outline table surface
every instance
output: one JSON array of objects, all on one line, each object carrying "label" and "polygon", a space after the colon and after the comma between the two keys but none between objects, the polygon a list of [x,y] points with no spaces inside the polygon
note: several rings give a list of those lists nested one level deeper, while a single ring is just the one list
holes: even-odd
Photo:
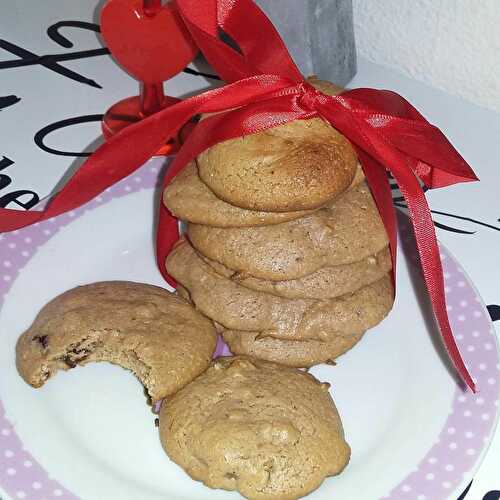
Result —
[{"label": "table surface", "polygon": [[[18,0],[2,10],[2,31],[0,43],[0,69],[2,77],[0,91],[0,135],[3,139],[0,151],[0,206],[18,208],[51,194],[85,158],[74,154],[93,150],[100,142],[99,115],[117,100],[137,93],[137,84],[106,55],[92,53],[91,58],[80,52],[98,49],[102,46],[91,26],[63,27],[47,32],[48,27],[62,21],[96,22],[95,0],[76,2],[49,0],[36,5],[29,0]],[[434,214],[438,237],[457,258],[471,278],[488,306],[493,320],[500,320],[500,269],[497,263],[500,233],[500,204],[498,194],[500,175],[497,170],[500,156],[500,114],[484,109],[389,70],[361,59],[358,64],[358,72],[349,86],[393,89],[408,99],[432,122],[442,130],[474,169],[481,181],[428,192],[427,197]],[[500,435],[498,431],[466,497],[470,499],[500,500]],[[165,86],[170,95],[184,96],[212,85],[214,81],[182,72]],[[64,62],[64,67],[76,73],[59,72],[42,65],[39,56],[50,54],[54,56],[76,52],[78,59]],[[4,63],[21,57],[31,63],[25,66],[5,67]],[[100,88],[81,82],[82,76],[97,83]],[[57,33],[64,35],[68,41],[59,40]]]}]

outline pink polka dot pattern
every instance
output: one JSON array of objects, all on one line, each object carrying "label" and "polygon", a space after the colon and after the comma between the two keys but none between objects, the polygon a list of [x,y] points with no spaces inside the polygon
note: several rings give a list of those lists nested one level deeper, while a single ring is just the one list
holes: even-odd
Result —
[{"label": "pink polka dot pattern", "polygon": [[[84,206],[57,217],[11,233],[0,234],[0,246],[2,250],[0,258],[0,309],[17,276],[39,248],[60,230],[85,213],[98,207],[112,200],[141,190],[154,188],[158,181],[158,167],[147,163],[139,171],[112,187]],[[3,490],[14,499],[39,500],[50,500],[54,499],[75,500],[80,498],[50,477],[50,471],[45,471],[23,446],[12,425],[6,417],[0,394],[0,484]]]},{"label": "pink polka dot pattern", "polygon": [[[478,393],[474,395],[457,388],[450,415],[442,430],[438,441],[422,459],[415,470],[400,482],[385,498],[393,500],[441,500],[462,482],[466,473],[472,469],[492,433],[498,409],[498,393],[500,382],[500,367],[494,332],[486,310],[476,292],[468,281],[460,267],[446,250],[442,249],[443,264],[445,273],[450,320],[461,350],[478,386]],[[0,234],[2,253],[0,260],[0,309],[17,276],[37,250],[62,228],[84,214],[112,200],[143,189],[153,189],[157,184],[160,169],[150,162],[132,175],[106,191],[84,206],[61,216],[12,233]],[[6,417],[0,394],[0,485],[11,497],[30,500],[45,500],[56,499],[77,500],[77,496],[55,480],[50,475],[23,446],[12,425]],[[220,338],[214,355],[227,355],[231,353]]]},{"label": "pink polka dot pattern", "polygon": [[467,475],[477,463],[479,456],[487,446],[494,430],[498,407],[500,379],[500,368],[494,328],[485,306],[460,266],[447,250],[441,247],[441,258],[445,275],[446,297],[450,322],[459,348],[477,387],[476,395],[457,386],[454,399],[450,413],[440,433],[437,441],[419,463],[414,471],[405,478],[384,498],[394,500],[443,500],[465,481],[469,481],[473,478]]},{"label": "pink polka dot pattern", "polygon": [[228,347],[223,340],[221,336],[219,336],[217,342],[216,348],[214,353],[213,358],[216,358],[220,356],[230,356],[231,352]]}]

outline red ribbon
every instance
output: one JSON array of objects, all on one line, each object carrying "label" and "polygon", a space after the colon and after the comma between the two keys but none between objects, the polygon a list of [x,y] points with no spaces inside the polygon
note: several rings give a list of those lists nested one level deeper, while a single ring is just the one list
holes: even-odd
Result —
[{"label": "red ribbon", "polygon": [[[326,96],[305,82],[274,27],[252,0],[177,0],[177,7],[188,29],[209,62],[228,85],[193,97],[161,111],[125,129],[99,148],[80,168],[43,212],[0,209],[0,231],[10,231],[55,216],[80,206],[134,171],[147,160],[193,116],[202,113],[225,112],[200,121],[168,170],[164,180],[164,187],[191,160],[204,150],[224,140],[254,133],[298,119],[321,117],[345,135],[355,147],[388,234],[394,269],[396,254],[396,220],[386,169],[393,174],[407,203],[414,231],[424,277],[436,318],[448,353],[464,382],[475,392],[474,383],[464,364],[452,334],[446,311],[443,275],[437,241],[429,208],[419,182],[418,177],[430,188],[442,187],[461,182],[477,180],[473,171],[440,131],[428,122],[402,97],[392,92],[369,89],[356,89],[337,96]],[[161,204],[157,238],[157,259],[160,270],[169,283],[175,284],[166,273],[164,261],[178,237],[178,221]],[[235,50],[218,39],[219,28],[236,41],[241,52]]]}]

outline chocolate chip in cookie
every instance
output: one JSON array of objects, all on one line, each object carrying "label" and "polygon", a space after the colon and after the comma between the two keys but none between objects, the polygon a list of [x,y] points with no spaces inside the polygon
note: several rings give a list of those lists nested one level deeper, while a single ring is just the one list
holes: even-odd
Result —
[{"label": "chocolate chip in cookie", "polygon": [[19,338],[16,349],[17,369],[26,382],[35,387],[40,387],[59,370],[65,370],[92,362],[108,361],[133,371],[145,387],[154,402],[175,392],[201,373],[210,363],[216,344],[216,334],[212,323],[193,308],[187,301],[158,287],[139,283],[115,281],[96,283],[75,288],[55,298],[41,310],[31,327]]}]

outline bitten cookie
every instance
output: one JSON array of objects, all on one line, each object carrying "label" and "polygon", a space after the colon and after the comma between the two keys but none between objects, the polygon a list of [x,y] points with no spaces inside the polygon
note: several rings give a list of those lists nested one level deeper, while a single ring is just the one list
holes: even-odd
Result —
[{"label": "bitten cookie", "polygon": [[393,301],[393,290],[390,277],[386,275],[378,281],[349,294],[337,298],[321,300],[311,299],[289,299],[246,288],[218,274],[200,258],[193,248],[185,240],[178,243],[166,259],[167,271],[189,292],[191,300],[201,312],[227,329],[232,330],[261,331],[263,336],[297,340],[312,339],[333,342],[345,336],[358,335],[379,323],[391,309]]},{"label": "bitten cookie", "polygon": [[158,287],[140,283],[115,281],[90,284],[70,290],[55,298],[42,309],[29,329],[19,337],[16,349],[16,360],[18,371],[25,381],[34,387],[40,387],[60,369],[65,370],[94,361],[107,361],[132,371],[146,388],[152,400],[157,401],[175,392],[200,374],[210,363],[216,344],[216,334],[212,323],[183,299]]},{"label": "bitten cookie", "polygon": [[[163,199],[164,203],[174,216],[189,222],[217,227],[249,227],[276,224],[299,218],[313,212],[313,210],[305,210],[289,212],[269,212],[249,210],[234,206],[218,198],[199,177],[195,160],[186,166],[172,181],[165,189]],[[355,176],[349,188],[359,185],[365,179],[361,166],[358,165]]]},{"label": "bitten cookie", "polygon": [[[197,159],[201,179],[219,198],[233,205],[250,210],[285,212],[318,208],[347,189],[355,174],[357,162],[356,153],[348,140],[328,123],[319,117],[305,120],[297,120],[254,134],[229,140],[219,143],[200,154]],[[315,80],[310,80],[311,85],[315,86],[325,93],[337,94],[340,88]]]},{"label": "bitten cookie", "polygon": [[385,228],[369,189],[365,182],[346,192],[333,202],[325,207],[305,217],[289,222],[261,227],[241,228],[217,228],[195,224],[188,224],[188,236],[193,246],[209,259],[216,261],[235,271],[265,280],[278,281],[296,279],[312,273],[324,267],[348,264],[359,261],[377,253],[389,245]]},{"label": "bitten cookie", "polygon": [[238,491],[247,498],[258,500],[290,500],[304,496],[319,486],[326,476],[336,475],[347,465],[351,451],[345,440],[341,421],[328,390],[330,384],[322,384],[308,373],[267,362],[245,357],[217,359],[207,371],[163,404],[160,413],[160,438],[166,453],[192,477],[210,487]]}]

